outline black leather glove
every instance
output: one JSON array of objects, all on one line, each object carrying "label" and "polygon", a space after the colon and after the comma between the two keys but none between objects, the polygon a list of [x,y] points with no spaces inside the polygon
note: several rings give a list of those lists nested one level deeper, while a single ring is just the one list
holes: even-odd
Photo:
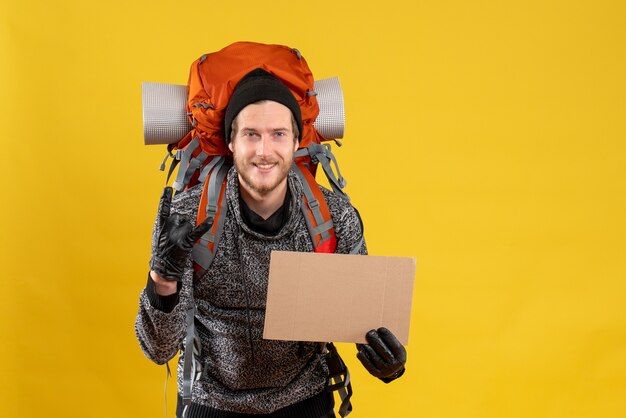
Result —
[{"label": "black leather glove", "polygon": [[380,328],[377,330],[371,330],[366,335],[367,344],[357,344],[358,351],[357,357],[368,371],[371,374],[387,383],[399,377],[404,373],[406,360],[406,350],[403,345],[399,342],[392,332],[385,328]]},{"label": "black leather glove", "polygon": [[159,205],[157,223],[157,238],[152,249],[152,256],[150,262],[150,269],[155,271],[160,276],[169,280],[180,281],[189,254],[195,242],[206,232],[211,228],[213,220],[209,218],[201,224],[195,227],[181,215],[177,214],[170,215],[172,195],[173,191],[171,187],[165,187]]}]

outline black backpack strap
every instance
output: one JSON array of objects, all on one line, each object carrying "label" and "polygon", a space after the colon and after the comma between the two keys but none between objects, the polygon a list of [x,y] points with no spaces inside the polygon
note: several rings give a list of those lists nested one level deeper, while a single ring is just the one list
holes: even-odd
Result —
[{"label": "black backpack strap", "polygon": [[326,343],[326,359],[329,371],[327,386],[327,391],[337,391],[340,397],[341,401],[338,411],[341,417],[345,417],[353,411],[350,399],[353,394],[350,379],[350,375],[346,365],[341,358],[336,348],[332,342]]}]

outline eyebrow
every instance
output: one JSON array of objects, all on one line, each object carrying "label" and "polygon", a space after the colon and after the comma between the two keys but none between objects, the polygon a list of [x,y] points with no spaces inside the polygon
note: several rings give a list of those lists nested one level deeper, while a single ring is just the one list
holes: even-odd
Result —
[{"label": "eyebrow", "polygon": [[[271,129],[272,132],[276,132],[289,131],[289,128],[285,127],[278,127],[280,128],[275,128]],[[240,130],[240,131],[257,132],[258,130],[259,129],[248,127],[242,127]]]}]

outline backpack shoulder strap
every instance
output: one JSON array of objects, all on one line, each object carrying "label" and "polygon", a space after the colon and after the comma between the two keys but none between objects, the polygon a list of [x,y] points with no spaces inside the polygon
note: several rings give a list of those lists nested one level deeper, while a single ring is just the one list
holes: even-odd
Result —
[{"label": "backpack shoulder strap", "polygon": [[183,410],[182,417],[186,418],[192,397],[192,383],[200,378],[202,371],[202,365],[200,358],[201,343],[195,331],[195,312],[196,314],[195,304],[186,311],[186,331],[183,342],[183,347],[181,353],[183,360],[182,396]]},{"label": "backpack shoulder strap", "polygon": [[[342,190],[346,183],[340,173],[335,159],[330,150],[330,146],[324,146],[312,143],[309,147],[298,150],[294,166],[294,170],[298,175],[303,186],[303,204],[301,205],[316,253],[335,253],[337,244],[333,221],[327,204],[323,194],[316,181],[311,167],[321,164],[324,171],[334,192],[349,200],[348,196]],[[337,391],[341,401],[338,411],[341,417],[345,417],[350,414],[352,410],[351,397],[353,392],[350,380],[350,373],[333,343],[329,342],[324,344],[329,372],[326,389],[331,392]],[[360,242],[352,249],[351,253],[357,253],[363,241],[362,237]],[[333,162],[337,173],[336,177],[331,167]]]},{"label": "backpack shoulder strap", "polygon": [[205,178],[204,183],[204,187],[197,214],[196,225],[208,220],[213,223],[212,227],[194,244],[192,251],[192,257],[194,264],[194,281],[200,279],[209,268],[212,262],[220,240],[223,230],[226,208],[226,200],[225,196],[226,186],[226,177],[231,165],[229,161],[224,157],[216,155],[210,163],[205,166],[206,171],[201,172],[200,176]]},{"label": "backpack shoulder strap", "polygon": [[[311,143],[308,147],[299,149],[296,153],[296,157],[308,157],[313,164],[320,164],[328,180],[331,187],[334,192],[349,200],[348,196],[342,189],[348,184],[341,174],[337,161],[332,152],[330,144],[325,144]],[[332,167],[334,164],[334,172]]]},{"label": "backpack shoulder strap", "polygon": [[[194,269],[194,282],[200,279],[209,268],[213,260],[223,229],[226,207],[225,191],[226,187],[226,177],[231,165],[224,156],[216,156],[200,171],[200,178],[204,179],[204,186],[197,214],[196,224],[198,225],[208,219],[212,219],[213,226],[194,244],[192,251],[192,257]],[[182,400],[183,408],[182,417],[187,418],[188,408],[191,402],[191,392],[193,383],[201,377],[202,366],[199,360],[201,346],[195,330],[195,303],[186,311],[186,328],[183,347],[181,354],[183,364],[182,379]],[[190,294],[193,298],[193,287]]]},{"label": "backpack shoulder strap", "polygon": [[327,366],[328,364],[329,373],[326,391],[337,391],[340,397],[341,403],[338,411],[341,417],[346,417],[352,410],[351,397],[353,393],[350,380],[350,374],[347,367],[341,358],[336,348],[332,342],[330,342],[325,344]]},{"label": "backpack shoulder strap", "polygon": [[322,193],[315,179],[303,161],[294,162],[294,170],[300,179],[303,187],[303,203],[301,207],[304,214],[312,241],[314,246],[315,252],[326,253],[334,253],[337,243],[333,223],[328,206]]}]

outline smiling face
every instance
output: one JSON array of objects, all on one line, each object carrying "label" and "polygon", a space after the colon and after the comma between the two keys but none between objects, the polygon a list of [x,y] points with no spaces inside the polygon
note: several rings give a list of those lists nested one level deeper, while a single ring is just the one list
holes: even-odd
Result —
[{"label": "smiling face", "polygon": [[242,109],[234,120],[232,135],[229,147],[233,153],[234,163],[237,170],[244,198],[248,196],[255,200],[263,200],[283,197],[286,190],[287,176],[294,159],[294,154],[298,146],[293,126],[293,118],[290,110],[282,104],[272,101],[263,101],[251,104]]}]

